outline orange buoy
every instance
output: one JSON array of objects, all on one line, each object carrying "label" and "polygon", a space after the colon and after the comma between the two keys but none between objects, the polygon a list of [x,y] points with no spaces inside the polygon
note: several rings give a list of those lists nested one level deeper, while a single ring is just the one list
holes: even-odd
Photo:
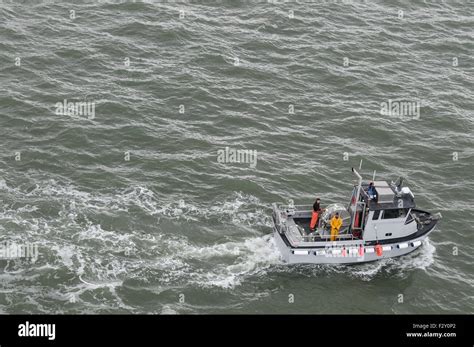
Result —
[{"label": "orange buoy", "polygon": [[383,252],[382,246],[379,244],[378,243],[375,247],[375,249],[377,256],[382,256]]},{"label": "orange buoy", "polygon": [[347,256],[346,255],[346,249],[347,248],[343,247],[342,254],[343,257]]},{"label": "orange buoy", "polygon": [[361,245],[360,244],[359,251],[359,256],[363,256],[364,254],[364,247]]}]

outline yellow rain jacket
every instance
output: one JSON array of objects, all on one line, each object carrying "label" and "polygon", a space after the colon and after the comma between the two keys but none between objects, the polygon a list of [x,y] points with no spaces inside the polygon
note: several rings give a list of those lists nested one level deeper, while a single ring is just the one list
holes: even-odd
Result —
[{"label": "yellow rain jacket", "polygon": [[330,222],[331,230],[331,241],[335,241],[337,235],[343,223],[342,218],[334,216],[331,220]]}]

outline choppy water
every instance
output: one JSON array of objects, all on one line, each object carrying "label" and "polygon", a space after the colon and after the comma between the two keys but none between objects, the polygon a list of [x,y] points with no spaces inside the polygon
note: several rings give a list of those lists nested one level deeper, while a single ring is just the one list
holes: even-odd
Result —
[{"label": "choppy water", "polygon": [[[474,197],[473,168],[473,3],[396,1],[281,3],[220,1],[204,3],[74,3],[0,3],[0,199],[0,241],[39,246],[37,262],[26,260],[0,260],[0,313],[401,313],[474,312],[473,285]],[[374,169],[381,180],[405,176],[421,207],[444,215],[441,225],[422,248],[406,257],[356,266],[282,265],[271,236],[270,203],[293,198],[296,203],[310,203],[319,194],[324,203],[349,200],[352,166],[358,166],[361,158],[366,178]],[[381,103],[390,100],[420,101],[420,118],[381,115]],[[225,148],[257,150],[258,165],[218,163],[217,151]],[[95,117],[57,115],[55,104],[64,100],[95,102]]]}]

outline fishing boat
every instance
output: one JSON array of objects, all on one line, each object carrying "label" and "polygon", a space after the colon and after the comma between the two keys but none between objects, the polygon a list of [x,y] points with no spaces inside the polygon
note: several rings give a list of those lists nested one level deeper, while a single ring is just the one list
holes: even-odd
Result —
[{"label": "fishing boat", "polygon": [[[310,228],[313,211],[313,205],[296,205],[291,201],[285,205],[276,203],[272,205],[273,211],[272,215],[275,241],[282,257],[283,261],[288,263],[343,264],[366,262],[405,255],[417,249],[435,228],[441,218],[440,212],[434,214],[416,207],[414,195],[409,187],[403,186],[403,178],[399,178],[394,182],[372,180],[372,185],[375,189],[376,194],[369,190],[370,182],[364,181],[358,172],[352,167],[352,172],[358,178],[354,183],[349,204],[334,203],[321,210],[316,225]],[[331,219],[337,213],[342,220],[342,224],[336,235],[331,236]]]}]

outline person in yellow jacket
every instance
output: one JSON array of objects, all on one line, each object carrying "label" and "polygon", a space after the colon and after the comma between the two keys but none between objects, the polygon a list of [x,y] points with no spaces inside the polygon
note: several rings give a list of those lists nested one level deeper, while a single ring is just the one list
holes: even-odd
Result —
[{"label": "person in yellow jacket", "polygon": [[335,216],[333,216],[330,222],[331,230],[331,236],[330,240],[332,241],[335,241],[343,222],[341,216],[340,218],[339,213],[336,213]]}]

